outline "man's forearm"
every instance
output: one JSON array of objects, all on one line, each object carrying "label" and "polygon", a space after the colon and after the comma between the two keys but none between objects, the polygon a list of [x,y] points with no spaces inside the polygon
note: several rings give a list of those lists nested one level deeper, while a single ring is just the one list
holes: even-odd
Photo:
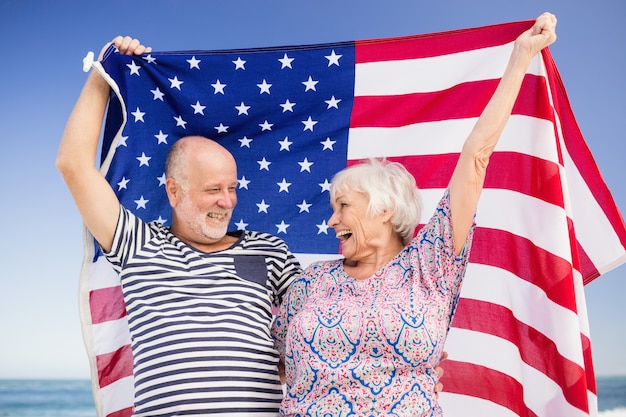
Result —
[{"label": "man's forearm", "polygon": [[73,167],[80,170],[86,168],[83,164],[88,164],[92,167],[94,166],[101,126],[106,108],[109,94],[109,86],[99,73],[92,71],[89,76],[74,107],[66,125],[57,155],[57,167],[66,175]]}]

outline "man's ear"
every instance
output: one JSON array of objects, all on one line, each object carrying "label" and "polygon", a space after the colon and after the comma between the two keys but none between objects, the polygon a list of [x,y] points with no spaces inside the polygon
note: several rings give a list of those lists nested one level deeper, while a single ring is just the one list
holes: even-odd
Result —
[{"label": "man's ear", "polygon": [[170,178],[166,178],[165,188],[167,196],[171,206],[175,207],[179,201],[181,197],[182,190],[179,184],[173,178],[169,177]]}]

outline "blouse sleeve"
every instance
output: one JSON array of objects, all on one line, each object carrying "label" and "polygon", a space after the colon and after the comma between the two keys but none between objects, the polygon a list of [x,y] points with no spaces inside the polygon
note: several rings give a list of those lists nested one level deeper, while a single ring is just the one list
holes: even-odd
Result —
[{"label": "blouse sleeve", "polygon": [[450,205],[449,190],[446,190],[429,222],[412,241],[413,251],[419,262],[423,280],[429,281],[430,285],[442,293],[451,295],[453,299],[458,295],[463,277],[468,263],[472,241],[476,225],[474,220],[470,229],[460,254],[456,257],[453,237]]},{"label": "blouse sleeve", "polygon": [[285,346],[288,327],[291,320],[300,310],[305,303],[308,295],[308,288],[310,281],[309,277],[311,273],[311,267],[308,267],[303,273],[292,282],[284,297],[277,314],[272,325],[272,335],[274,339],[275,346],[280,355],[280,358],[283,362],[285,358]]}]

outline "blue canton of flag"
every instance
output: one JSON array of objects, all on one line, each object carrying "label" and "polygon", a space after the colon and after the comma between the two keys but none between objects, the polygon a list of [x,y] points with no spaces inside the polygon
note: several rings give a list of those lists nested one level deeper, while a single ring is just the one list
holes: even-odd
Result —
[{"label": "blue canton of flag", "polygon": [[121,203],[145,221],[159,221],[166,225],[171,221],[171,211],[165,192],[165,157],[170,146],[182,136],[201,135],[216,140],[232,152],[238,163],[238,202],[229,228],[264,231],[284,238],[293,253],[338,253],[338,241],[327,223],[331,214],[328,189],[333,175],[346,166],[348,131],[354,93],[354,49],[352,44],[344,43],[304,49],[286,48],[207,52],[156,53],[140,57],[121,56],[112,46],[106,53],[102,64],[119,88],[118,99],[112,98],[107,118],[102,156],[103,167],[108,166],[107,179],[116,192]]}]

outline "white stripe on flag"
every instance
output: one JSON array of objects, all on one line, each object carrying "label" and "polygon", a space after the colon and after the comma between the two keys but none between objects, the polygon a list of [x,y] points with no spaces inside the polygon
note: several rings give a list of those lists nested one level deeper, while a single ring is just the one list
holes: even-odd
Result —
[{"label": "white stripe on flag", "polygon": [[[439,397],[440,404],[443,410],[443,416],[450,416],[479,417],[488,417],[492,416],[505,417],[520,417],[516,413],[507,408],[490,401],[480,398],[466,395],[451,393],[443,391]],[[481,381],[475,381],[476,385]]]},{"label": "white stripe on flag", "polygon": [[[389,61],[363,63],[357,64],[355,71],[355,96],[373,96],[400,95],[415,92],[430,92],[443,90],[464,82],[479,81],[489,79],[498,79],[502,76],[512,49],[512,42],[504,45],[435,57]],[[480,65],[488,61],[490,65]],[[467,68],[466,72],[458,70]]]},{"label": "white stripe on flag", "polygon": [[[620,241],[613,227],[596,201],[569,155],[564,147],[563,155],[567,182],[564,186],[571,208],[572,216],[575,221],[577,237],[583,248],[601,274],[623,263],[626,258]],[[597,239],[602,239],[604,244],[598,244]]]},{"label": "white stripe on flag", "polygon": [[[479,200],[476,216],[477,225],[489,228],[504,230],[532,241],[537,246],[571,263],[571,250],[568,238],[568,226],[566,221],[564,209],[518,192],[500,189],[484,189]],[[560,236],[561,239],[550,239],[551,236]]]},{"label": "white stripe on flag", "polygon": [[89,273],[91,277],[89,284],[89,289],[92,290],[121,286],[119,276],[114,270],[109,262],[102,255],[95,262],[91,263],[91,270]]},{"label": "white stripe on flag", "polygon": [[[579,331],[579,320],[576,313],[549,300],[542,289],[526,281],[503,269],[482,264],[470,263],[467,269],[467,279],[464,280],[461,297],[501,305],[511,310],[517,319],[539,331],[554,342],[560,354],[582,367],[585,367],[579,342],[572,344],[571,336],[576,337]],[[533,308],[528,308],[530,304]]]},{"label": "white stripe on flag", "polygon": [[107,321],[102,323],[94,324],[92,327],[95,355],[101,355],[113,352],[117,350],[121,347],[131,343],[127,317],[123,317],[117,320]]},{"label": "white stripe on flag", "polygon": [[[483,333],[455,328],[451,328],[445,347],[451,360],[471,363],[501,372],[515,379],[524,386],[534,388],[524,390],[524,401],[527,407],[541,417],[568,416],[568,417],[587,416],[587,414],[570,405],[563,396],[562,388],[544,374],[525,364],[520,358],[517,345],[503,339]],[[477,385],[482,382],[476,381]]]},{"label": "white stripe on flag", "polygon": [[128,404],[126,400],[130,396],[127,394],[131,393],[131,398],[134,391],[134,380],[132,376],[128,376],[120,379],[106,386],[101,388],[103,401],[104,416],[125,408],[132,407],[132,403]]},{"label": "white stripe on flag", "polygon": [[[350,129],[350,140],[348,144],[348,159],[352,160],[373,157],[389,157],[409,155],[434,155],[460,152],[463,144],[476,122],[477,118],[466,118],[432,122],[418,123],[402,127],[390,128],[369,127],[355,128]],[[558,157],[554,143],[554,125],[549,121],[521,115],[512,115],[509,120],[495,149],[496,152],[516,152],[533,156],[553,162],[558,162]],[[545,138],[545,140],[528,140],[528,138]]]}]

